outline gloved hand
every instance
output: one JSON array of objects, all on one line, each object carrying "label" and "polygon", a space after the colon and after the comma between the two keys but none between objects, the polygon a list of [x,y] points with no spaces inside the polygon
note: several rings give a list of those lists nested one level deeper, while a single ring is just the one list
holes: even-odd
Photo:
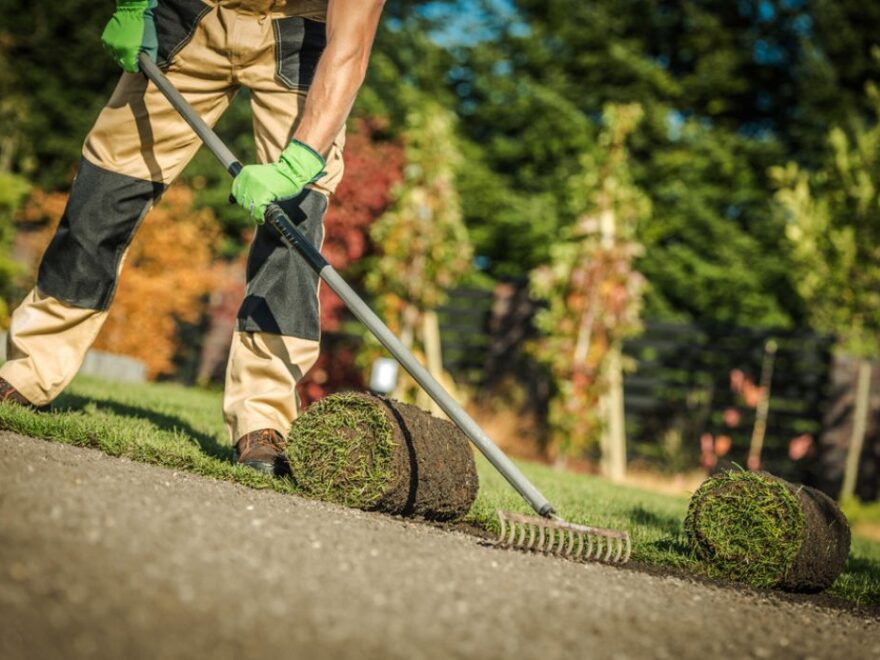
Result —
[{"label": "gloved hand", "polygon": [[289,199],[298,195],[307,184],[315,181],[325,174],[323,170],[325,161],[323,157],[307,145],[294,139],[283,151],[278,161],[270,164],[245,166],[233,181],[231,194],[238,204],[247,210],[258,225],[263,223],[267,206],[273,202]]},{"label": "gloved hand", "polygon": [[102,41],[106,49],[109,50],[114,59],[125,71],[134,73],[140,70],[137,60],[140,51],[146,52],[151,59],[156,60],[158,49],[158,41],[153,14],[154,9],[158,6],[158,0],[117,0],[115,12],[102,33]]}]

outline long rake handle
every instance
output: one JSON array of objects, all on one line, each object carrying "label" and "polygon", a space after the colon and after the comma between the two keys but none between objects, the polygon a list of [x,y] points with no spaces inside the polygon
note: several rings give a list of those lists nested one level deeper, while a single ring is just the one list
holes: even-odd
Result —
[{"label": "long rake handle", "polygon": [[[479,426],[420,363],[326,260],[319,251],[299,230],[278,204],[271,204],[266,211],[265,220],[277,230],[282,239],[288,246],[296,249],[319,276],[343,301],[353,313],[468,437],[492,464],[540,516],[550,517],[554,512],[552,505],[492,441]],[[241,171],[242,165],[216,134],[202,119],[149,57],[143,53],[139,57],[140,68],[157,87],[234,178]]]}]

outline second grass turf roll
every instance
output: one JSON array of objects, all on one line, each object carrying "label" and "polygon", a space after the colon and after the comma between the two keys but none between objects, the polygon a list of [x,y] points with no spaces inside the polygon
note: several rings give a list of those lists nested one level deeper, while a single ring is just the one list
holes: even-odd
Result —
[{"label": "second grass turf roll", "polygon": [[288,455],[292,476],[305,495],[354,507],[395,514],[416,516],[432,520],[453,520],[468,512],[477,494],[478,480],[472,450],[465,435],[451,422],[436,418],[414,406],[363,393],[346,393],[329,396],[315,403],[292,425],[288,447]]},{"label": "second grass turf roll", "polygon": [[728,471],[708,478],[692,496],[685,522],[685,529],[691,549],[708,567],[711,575],[763,587],[776,587],[792,591],[817,592],[830,586],[843,569],[850,548],[850,529],[845,517],[833,500],[815,489],[790,483],[766,473]]}]

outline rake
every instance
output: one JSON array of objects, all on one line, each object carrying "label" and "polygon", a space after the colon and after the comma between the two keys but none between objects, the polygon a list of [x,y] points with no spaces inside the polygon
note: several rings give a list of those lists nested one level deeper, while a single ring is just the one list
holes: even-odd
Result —
[{"label": "rake", "polygon": [[[569,557],[573,559],[625,563],[630,556],[630,539],[627,532],[572,524],[559,518],[551,504],[495,444],[345,281],[290,219],[278,204],[269,204],[264,220],[276,230],[284,243],[298,252],[325,283],[340,297],[350,310],[368,329],[461,430],[534,510],[538,517],[499,511],[500,531],[497,546]],[[142,52],[139,57],[140,69],[160,91],[233,177],[241,171],[242,165],[228,148],[190,105],[150,58]]]}]

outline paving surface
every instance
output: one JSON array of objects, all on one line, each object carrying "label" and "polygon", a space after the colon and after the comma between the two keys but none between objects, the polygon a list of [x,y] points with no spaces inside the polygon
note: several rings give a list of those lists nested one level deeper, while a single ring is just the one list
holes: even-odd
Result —
[{"label": "paving surface", "polygon": [[694,658],[717,657],[794,658],[880,658],[880,621],[870,616],[669,577],[497,550],[463,534],[277,494],[257,491],[106,456],[100,453],[0,432],[0,658],[309,658]]}]

